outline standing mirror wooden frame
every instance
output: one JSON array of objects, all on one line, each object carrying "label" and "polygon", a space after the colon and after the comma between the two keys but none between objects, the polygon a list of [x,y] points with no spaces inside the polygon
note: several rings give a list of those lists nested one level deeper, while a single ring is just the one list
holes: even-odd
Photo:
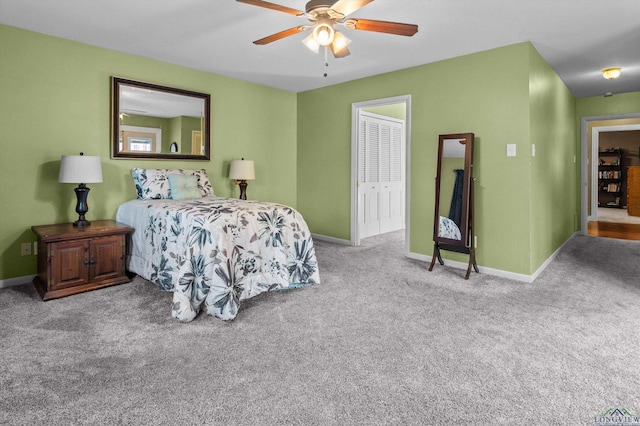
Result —
[{"label": "standing mirror wooden frame", "polygon": [[434,224],[433,232],[434,250],[429,268],[431,272],[437,258],[440,264],[445,265],[441,255],[442,250],[457,252],[469,255],[469,261],[465,279],[468,279],[472,268],[479,273],[476,262],[475,253],[473,227],[474,218],[473,199],[474,185],[473,170],[474,133],[460,133],[439,135],[435,199]]}]

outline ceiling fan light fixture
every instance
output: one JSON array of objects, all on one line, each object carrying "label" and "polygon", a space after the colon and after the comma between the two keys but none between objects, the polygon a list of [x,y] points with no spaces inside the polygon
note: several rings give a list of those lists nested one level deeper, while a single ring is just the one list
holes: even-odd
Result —
[{"label": "ceiling fan light fixture", "polygon": [[610,80],[611,80],[615,79],[619,77],[621,73],[621,68],[619,67],[612,67],[608,68],[602,69],[602,73],[604,78]]},{"label": "ceiling fan light fixture", "polygon": [[316,40],[313,33],[306,37],[306,38],[302,40],[302,42],[307,48],[315,53],[318,53],[320,45]]},{"label": "ceiling fan light fixture", "polygon": [[351,40],[349,39],[340,32],[339,31],[335,31],[334,38],[332,44],[333,49],[337,52],[340,51],[346,47],[347,47]]},{"label": "ceiling fan light fixture", "polygon": [[348,44],[352,41],[346,37],[337,30],[335,33],[334,39],[330,46],[329,46],[331,51],[335,58],[343,58],[351,54],[348,48]]},{"label": "ceiling fan light fixture", "polygon": [[326,46],[332,43],[335,35],[335,32],[331,24],[326,22],[321,22],[316,25],[312,33],[317,43],[322,46]]}]

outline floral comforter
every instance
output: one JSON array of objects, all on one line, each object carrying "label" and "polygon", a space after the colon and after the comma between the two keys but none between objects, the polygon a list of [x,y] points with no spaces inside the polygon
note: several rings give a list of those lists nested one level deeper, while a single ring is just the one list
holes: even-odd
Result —
[{"label": "floral comforter", "polygon": [[173,292],[172,316],[182,321],[191,321],[201,309],[224,320],[235,319],[241,301],[266,291],[296,287],[306,284],[319,283],[319,274],[312,238],[303,217],[294,209],[278,204],[210,196],[195,200],[179,201],[163,199],[159,200],[133,200],[120,205],[115,219],[134,228],[128,262],[129,270],[151,281],[164,290]]}]

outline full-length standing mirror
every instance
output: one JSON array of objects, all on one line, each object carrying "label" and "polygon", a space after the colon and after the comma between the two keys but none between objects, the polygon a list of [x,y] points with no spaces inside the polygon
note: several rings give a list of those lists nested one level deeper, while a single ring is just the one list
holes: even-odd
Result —
[{"label": "full-length standing mirror", "polygon": [[144,158],[210,160],[210,95],[191,91],[113,77],[112,82],[112,158]]},{"label": "full-length standing mirror", "polygon": [[429,268],[431,272],[436,260],[444,266],[440,251],[445,250],[469,254],[469,264],[465,278],[468,280],[472,266],[479,273],[475,258],[475,251],[473,233],[473,155],[474,133],[460,133],[439,135],[434,220],[434,251]]}]

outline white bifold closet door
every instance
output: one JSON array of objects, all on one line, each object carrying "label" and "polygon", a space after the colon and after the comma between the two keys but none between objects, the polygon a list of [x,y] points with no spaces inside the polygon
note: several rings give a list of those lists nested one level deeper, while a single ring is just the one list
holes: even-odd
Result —
[{"label": "white bifold closet door", "polygon": [[376,235],[397,230],[404,228],[404,124],[403,120],[396,120],[364,112],[360,114],[358,133],[358,220],[360,238]]}]

